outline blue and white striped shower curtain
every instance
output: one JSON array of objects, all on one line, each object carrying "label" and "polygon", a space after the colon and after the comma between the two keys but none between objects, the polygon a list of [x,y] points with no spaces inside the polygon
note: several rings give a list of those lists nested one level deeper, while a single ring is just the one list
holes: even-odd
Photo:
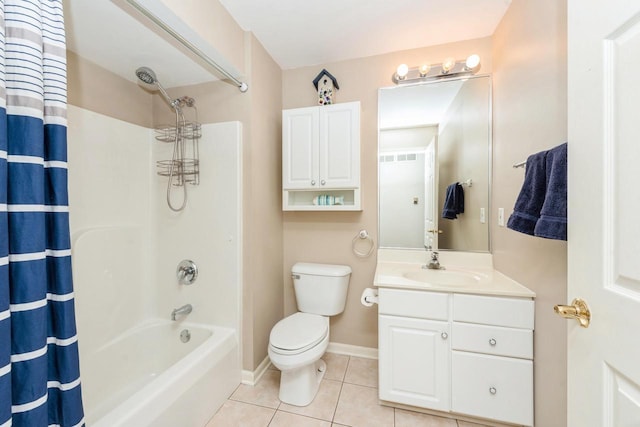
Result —
[{"label": "blue and white striped shower curtain", "polygon": [[0,361],[0,427],[84,426],[80,386],[78,353],[71,271],[67,186],[66,121],[66,56],[62,0],[0,0]]}]

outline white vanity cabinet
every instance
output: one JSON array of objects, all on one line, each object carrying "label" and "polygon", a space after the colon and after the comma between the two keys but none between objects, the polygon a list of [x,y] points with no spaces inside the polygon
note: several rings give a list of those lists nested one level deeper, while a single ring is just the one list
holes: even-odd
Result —
[{"label": "white vanity cabinet", "polygon": [[527,426],[533,426],[533,349],[534,303],[532,299],[457,294],[453,294],[452,349],[451,377],[452,385],[452,411]]},{"label": "white vanity cabinet", "polygon": [[450,349],[449,344],[450,326],[449,319],[450,295],[442,293],[435,293],[388,289],[379,289],[379,389],[380,399],[426,408],[448,411],[450,406]]},{"label": "white vanity cabinet", "polygon": [[476,295],[469,294],[398,289],[379,288],[379,375],[381,400],[467,415],[526,426],[533,426],[533,349],[534,301],[530,298]]},{"label": "white vanity cabinet", "polygon": [[[360,102],[351,102],[322,106],[283,110],[283,210],[360,210]],[[325,195],[343,198],[343,204],[327,205],[313,205],[313,197]]]}]

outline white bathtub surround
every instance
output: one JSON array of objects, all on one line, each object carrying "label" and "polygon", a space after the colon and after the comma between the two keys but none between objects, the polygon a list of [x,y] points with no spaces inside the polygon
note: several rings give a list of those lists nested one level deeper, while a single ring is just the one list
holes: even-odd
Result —
[{"label": "white bathtub surround", "polygon": [[[155,161],[167,158],[166,152],[172,145],[156,141],[151,130],[75,107],[69,106],[69,141],[70,209],[80,353],[86,416],[91,426],[203,426],[240,383],[241,375],[239,342],[241,289],[241,124],[237,122],[203,125],[200,143],[200,186],[189,187],[189,201],[184,211],[175,214],[166,207],[166,178],[156,176]],[[192,259],[199,267],[198,280],[191,286],[179,286],[175,269],[182,259]],[[191,303],[193,312],[170,322],[171,311]],[[180,341],[180,333],[185,327],[191,330],[192,340],[186,344]]]}]

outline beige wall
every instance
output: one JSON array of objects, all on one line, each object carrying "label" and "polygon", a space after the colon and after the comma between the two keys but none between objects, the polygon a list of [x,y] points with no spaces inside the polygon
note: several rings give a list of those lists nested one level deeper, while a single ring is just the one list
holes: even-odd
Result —
[{"label": "beige wall", "polygon": [[220,53],[222,57],[241,72],[248,76],[248,70],[245,70],[246,65],[245,38],[244,32],[219,1],[185,0],[160,0],[169,8]]},{"label": "beige wall", "polygon": [[287,273],[295,262],[301,261],[350,265],[353,269],[345,312],[331,319],[331,342],[377,348],[377,310],[360,305],[360,296],[364,288],[372,285],[376,262],[375,255],[365,259],[356,257],[351,250],[352,239],[360,229],[367,229],[377,243],[377,110],[378,88],[392,86],[391,77],[400,62],[415,65],[428,60],[432,63],[440,62],[447,57],[465,58],[472,53],[478,53],[482,59],[482,73],[491,73],[491,37],[467,41],[398,52],[388,54],[284,71],[282,83],[283,91],[282,107],[286,109],[316,105],[316,95],[312,80],[324,67],[337,78],[340,88],[335,95],[337,103],[353,101],[361,101],[361,154],[362,212],[284,212],[284,299],[285,315],[297,311],[292,283]]},{"label": "beige wall", "polygon": [[[524,178],[524,169],[512,169],[512,164],[526,159],[528,155],[563,143],[567,137],[566,24],[566,0],[514,0],[494,35],[494,154],[493,209],[504,207],[506,217],[511,213]],[[567,242],[531,237],[496,225],[494,220],[492,229],[494,261],[498,269],[536,292],[535,353],[535,425],[547,427],[564,427],[566,422],[566,321],[553,314],[553,304],[566,302],[567,272]]]},{"label": "beige wall", "polygon": [[251,65],[251,78],[249,83],[252,91],[250,157],[245,163],[245,178],[249,180],[250,188],[245,187],[244,201],[245,217],[244,242],[245,246],[244,269],[245,273],[244,282],[246,287],[252,290],[252,326],[253,354],[244,356],[244,368],[255,367],[266,358],[270,332],[272,328],[284,315],[283,274],[282,270],[283,256],[281,183],[282,146],[281,141],[281,109],[282,101],[281,70],[256,39],[252,37],[250,53]]},{"label": "beige wall", "polygon": [[67,67],[68,103],[80,107],[131,123],[146,127],[151,127],[153,122],[153,114],[152,109],[153,95],[139,88],[139,86],[79,56],[73,52],[67,50]]},{"label": "beige wall", "polygon": [[489,251],[489,238],[487,224],[480,223],[480,209],[484,208],[488,214],[489,205],[489,167],[490,163],[488,145],[490,134],[490,83],[488,78],[479,78],[466,81],[452,102],[439,125],[438,150],[439,177],[438,182],[438,218],[444,205],[447,187],[454,182],[461,182],[472,179],[472,186],[463,186],[464,196],[464,213],[453,220],[439,218],[437,227],[444,232],[439,236],[438,248],[467,251]]}]

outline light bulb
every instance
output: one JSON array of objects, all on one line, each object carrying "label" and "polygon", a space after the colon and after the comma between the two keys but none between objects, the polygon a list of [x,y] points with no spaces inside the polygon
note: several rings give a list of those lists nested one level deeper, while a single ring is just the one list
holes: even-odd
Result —
[{"label": "light bulb", "polygon": [[449,57],[444,60],[442,64],[442,68],[443,74],[447,74],[448,73],[455,67],[456,63],[455,59],[453,57]]},{"label": "light bulb", "polygon": [[428,73],[430,71],[431,67],[429,64],[424,64],[419,67],[419,73],[421,77],[425,77]]},{"label": "light bulb", "polygon": [[407,64],[400,64],[397,68],[396,74],[397,74],[399,80],[403,80],[407,75],[409,70],[409,68]]},{"label": "light bulb", "polygon": [[478,68],[480,64],[480,59],[479,55],[475,54],[471,54],[466,60],[465,65],[468,70],[474,70]]}]

